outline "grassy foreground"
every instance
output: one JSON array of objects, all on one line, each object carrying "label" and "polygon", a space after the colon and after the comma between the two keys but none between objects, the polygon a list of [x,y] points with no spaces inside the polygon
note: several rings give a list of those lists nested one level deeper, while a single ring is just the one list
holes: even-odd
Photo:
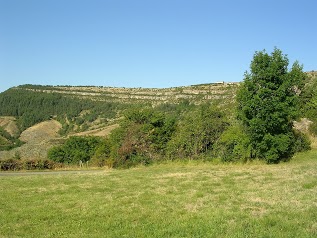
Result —
[{"label": "grassy foreground", "polygon": [[253,164],[237,165],[215,165],[201,162],[171,163],[126,170],[112,170],[81,174],[73,174],[14,176],[0,177],[0,237],[193,237],[317,237],[317,151],[313,150],[296,156],[291,162],[274,165]]}]

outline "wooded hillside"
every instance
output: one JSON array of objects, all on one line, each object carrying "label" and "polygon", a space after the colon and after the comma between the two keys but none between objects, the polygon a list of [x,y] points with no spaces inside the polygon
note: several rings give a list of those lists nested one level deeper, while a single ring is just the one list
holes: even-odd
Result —
[{"label": "wooded hillside", "polygon": [[[113,167],[127,167],[142,163],[147,164],[164,159],[199,159],[210,160],[218,158],[223,161],[230,161],[247,160],[253,157],[250,137],[245,131],[245,126],[237,117],[238,106],[236,96],[241,87],[241,83],[219,83],[163,89],[94,87],[23,85],[12,88],[0,94],[0,117],[3,122],[0,127],[0,159],[37,157],[43,159],[49,158],[58,162],[76,163],[89,160],[97,165]],[[308,132],[311,136],[317,134],[317,73],[313,71],[305,74],[300,91],[295,95],[298,99],[295,119],[305,118],[309,123]],[[54,121],[54,135],[48,137],[45,143],[33,143],[31,139],[26,140],[27,131],[33,131],[32,137],[36,138],[45,129],[44,125],[31,129],[34,125],[46,121]],[[294,152],[309,148],[308,137],[297,130],[293,143]],[[88,137],[87,141],[75,138],[95,135],[102,136],[101,140]],[[4,123],[4,119],[9,117],[12,121]],[[76,146],[77,142],[89,146]],[[80,149],[85,147],[89,153]]]}]

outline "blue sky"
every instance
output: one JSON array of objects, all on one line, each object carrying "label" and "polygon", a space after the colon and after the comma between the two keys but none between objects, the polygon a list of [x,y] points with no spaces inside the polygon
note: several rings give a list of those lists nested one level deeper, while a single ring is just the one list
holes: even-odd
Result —
[{"label": "blue sky", "polygon": [[264,49],[271,53],[275,46],[288,55],[291,64],[296,60],[303,64],[305,71],[317,70],[317,19],[316,15],[317,1],[313,0],[240,0],[233,1],[181,0],[0,0],[0,92],[17,85],[26,84],[61,85],[93,85],[127,87],[165,87],[180,86],[221,81],[242,81],[244,72],[249,69],[250,62],[255,52]]}]

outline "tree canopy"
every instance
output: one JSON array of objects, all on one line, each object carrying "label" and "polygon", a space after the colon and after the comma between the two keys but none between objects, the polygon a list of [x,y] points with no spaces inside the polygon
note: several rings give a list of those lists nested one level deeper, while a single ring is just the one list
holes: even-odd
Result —
[{"label": "tree canopy", "polygon": [[244,81],[237,95],[239,114],[239,119],[241,119],[246,128],[246,131],[250,138],[252,149],[252,156],[264,159],[270,163],[274,163],[292,156],[294,152],[295,135],[293,129],[293,121],[297,115],[298,96],[303,85],[306,75],[302,70],[302,66],[296,61],[292,66],[290,70],[288,69],[289,61],[286,55],[280,50],[276,48],[270,55],[265,50],[256,52],[250,66],[250,72],[245,73]]}]

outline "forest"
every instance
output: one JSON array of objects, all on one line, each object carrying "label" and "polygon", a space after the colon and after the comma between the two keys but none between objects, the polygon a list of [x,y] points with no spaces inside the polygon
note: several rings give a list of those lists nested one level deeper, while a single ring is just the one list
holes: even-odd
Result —
[{"label": "forest", "polygon": [[[18,125],[21,132],[27,128],[32,126],[40,122],[54,118],[63,123],[63,129],[66,133],[69,126],[64,122],[67,120],[73,120],[75,125],[76,123],[74,119],[84,110],[89,110],[89,113],[84,116],[83,120],[88,121],[94,121],[97,117],[108,118],[113,118],[116,116],[116,112],[120,109],[120,105],[113,103],[88,100],[75,98],[57,93],[47,93],[40,91],[36,91],[22,90],[31,87],[29,84],[8,90],[0,94],[0,115],[7,116],[13,116],[18,118]],[[41,88],[41,90],[45,89],[45,86],[34,86],[34,89]],[[78,121],[77,124],[82,124],[83,122]]]},{"label": "forest", "polygon": [[[245,73],[243,81],[239,87],[233,103],[224,103],[220,100],[208,100],[198,104],[185,99],[177,103],[166,102],[161,104],[141,103],[123,103],[91,100],[86,98],[81,99],[57,93],[47,93],[43,91],[47,86],[38,86],[26,85],[12,89],[0,94],[0,116],[16,116],[20,132],[37,123],[53,118],[62,123],[61,136],[66,136],[74,127],[99,118],[106,120],[115,119],[119,121],[120,126],[112,131],[109,137],[85,137],[71,136],[62,144],[53,147],[48,151],[47,160],[60,164],[72,164],[76,165],[80,162],[88,162],[96,166],[104,166],[116,168],[127,168],[141,164],[145,165],[168,160],[200,160],[209,161],[216,160],[224,162],[244,162],[256,159],[262,160],[268,163],[277,163],[290,160],[295,153],[310,149],[310,137],[317,135],[317,78],[315,72],[305,73],[302,66],[296,61],[290,68],[288,58],[281,50],[276,49],[270,54],[264,50],[255,53],[250,66],[250,71]],[[294,129],[293,122],[302,118],[307,118],[312,122],[307,133]],[[0,128],[4,137],[10,139],[4,130]],[[83,111],[89,111],[83,117],[79,117]],[[41,89],[36,91],[21,89]]]}]

